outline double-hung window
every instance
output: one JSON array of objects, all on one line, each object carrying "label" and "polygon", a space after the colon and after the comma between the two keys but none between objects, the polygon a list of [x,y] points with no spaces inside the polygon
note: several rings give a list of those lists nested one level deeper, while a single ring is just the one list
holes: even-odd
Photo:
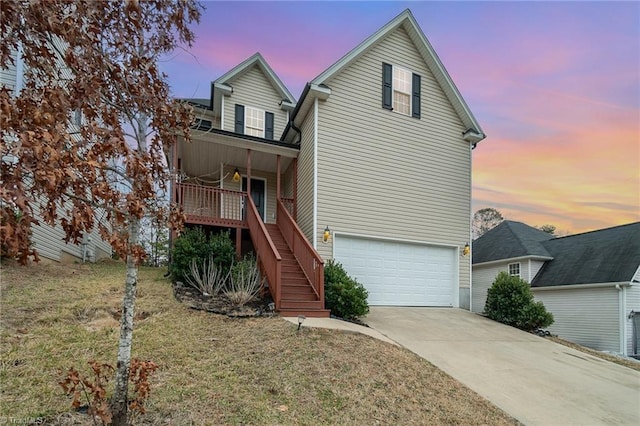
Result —
[{"label": "double-hung window", "polygon": [[244,134],[269,139],[273,139],[274,135],[274,114],[257,108],[236,104],[235,107],[235,133]]},{"label": "double-hung window", "polygon": [[383,108],[416,118],[420,118],[421,108],[421,76],[404,68],[385,63],[383,63],[382,75],[383,77],[383,100],[382,104]]},{"label": "double-hung window", "polygon": [[264,116],[265,112],[257,108],[249,107],[245,107],[245,126],[244,133],[248,135],[260,137],[264,137],[264,127],[265,123]]}]

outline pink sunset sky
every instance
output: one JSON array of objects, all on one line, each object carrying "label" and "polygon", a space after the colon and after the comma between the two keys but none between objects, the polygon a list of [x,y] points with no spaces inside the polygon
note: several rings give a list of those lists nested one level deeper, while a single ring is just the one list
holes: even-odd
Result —
[{"label": "pink sunset sky", "polygon": [[297,99],[305,84],[406,8],[410,9],[488,137],[473,151],[473,211],[489,206],[500,210],[506,218],[534,225],[555,224],[561,234],[583,232],[640,220],[640,3],[630,2],[204,2],[206,9],[199,25],[194,27],[198,38],[192,48],[176,52],[162,64],[176,97],[207,98],[210,93],[210,82],[256,52],[260,52]]}]

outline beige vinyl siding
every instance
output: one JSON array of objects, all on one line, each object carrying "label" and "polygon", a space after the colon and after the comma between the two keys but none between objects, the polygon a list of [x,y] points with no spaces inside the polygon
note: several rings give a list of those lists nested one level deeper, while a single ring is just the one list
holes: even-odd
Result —
[{"label": "beige vinyl siding", "polygon": [[[32,226],[32,244],[42,258],[59,262],[69,260],[82,260],[82,244],[64,243],[65,234],[58,220],[53,227],[42,220],[39,206],[43,199],[39,197],[32,205],[34,209],[34,216],[41,224]],[[87,241],[87,260],[98,260],[102,258],[111,256],[111,248],[109,244],[101,239],[99,233],[95,230],[89,234],[91,241]],[[5,69],[0,69],[0,83],[14,92],[18,79],[25,79],[25,69],[19,76],[17,71],[18,57],[17,51],[13,51],[11,55],[16,63]],[[71,74],[69,70],[62,68],[62,62],[58,60],[59,75],[70,78]],[[64,50],[64,46],[57,39],[55,43],[60,50]],[[103,218],[102,212],[98,209],[96,216],[97,220]],[[59,208],[59,217],[64,217],[64,208]]]},{"label": "beige vinyl siding", "polygon": [[548,328],[550,332],[562,338],[584,346],[603,351],[620,352],[619,311],[619,299],[618,290],[613,286],[608,287],[554,290],[540,290],[533,288],[535,299],[544,303],[546,309],[554,315],[554,324]]},{"label": "beige vinyl siding", "polygon": [[[625,319],[626,347],[626,355],[630,355],[633,354],[633,321],[629,317],[630,311],[640,312],[640,285],[636,282],[626,289],[626,306],[624,311]],[[636,331],[640,334],[640,330]],[[638,349],[640,353],[640,346]]]},{"label": "beige vinyl siding", "polygon": [[281,96],[278,94],[260,68],[256,65],[244,74],[232,81],[228,82],[233,88],[232,95],[224,98],[224,117],[223,130],[230,131],[235,131],[235,103],[260,109],[274,114],[274,139],[278,141],[288,121],[288,113],[280,108]]},{"label": "beige vinyl siding", "polygon": [[[59,262],[67,260],[82,260],[82,244],[76,245],[64,242],[65,235],[64,231],[57,220],[55,226],[50,226],[40,219],[40,224],[32,227],[32,240],[34,247],[38,252],[41,257]],[[97,230],[90,233],[91,241],[87,242],[87,250],[86,261],[92,261],[111,256],[111,248],[109,244],[102,240]],[[34,206],[35,217],[40,218],[40,212],[39,205],[41,199]],[[104,219],[103,213],[99,209],[96,213],[96,222]],[[64,217],[64,209],[60,208],[58,211],[60,217]],[[70,206],[70,202],[66,206]]]},{"label": "beige vinyl siding", "polygon": [[312,110],[305,118],[301,126],[301,140],[300,153],[298,159],[298,196],[297,201],[298,205],[297,214],[298,212],[297,223],[310,242],[313,243],[313,227],[314,183],[314,118]]},{"label": "beige vinyl siding", "polygon": [[12,92],[14,92],[16,86],[17,78],[17,69],[16,65],[18,62],[18,54],[16,50],[12,50],[10,55],[14,62],[14,64],[8,63],[8,68],[0,68],[0,83],[2,87],[6,87]]},{"label": "beige vinyl siding", "polygon": [[294,168],[294,161],[291,161],[289,165],[283,174],[281,178],[281,196],[284,198],[293,198],[293,190]]},{"label": "beige vinyl siding", "polygon": [[[464,126],[404,30],[399,28],[327,83],[333,92],[327,101],[319,103],[318,168],[318,211],[317,236],[327,225],[334,231],[462,247],[470,238],[470,146],[462,138]],[[381,108],[381,74],[384,61],[421,75],[421,120]],[[459,286],[469,287],[470,262],[459,261]],[[318,248],[324,258],[332,258],[332,244],[320,244]]]},{"label": "beige vinyl siding", "polygon": [[508,263],[496,264],[488,266],[475,266],[473,269],[472,279],[473,279],[472,287],[471,306],[472,312],[479,313],[483,313],[486,301],[487,293],[488,289],[490,288],[498,274],[503,271],[507,271],[508,267],[507,268]]}]

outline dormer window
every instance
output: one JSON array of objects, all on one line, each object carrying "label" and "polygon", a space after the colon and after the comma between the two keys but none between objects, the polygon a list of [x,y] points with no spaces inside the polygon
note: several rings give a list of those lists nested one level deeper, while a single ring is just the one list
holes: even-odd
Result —
[{"label": "dormer window", "polygon": [[235,133],[244,134],[269,139],[274,139],[274,114],[257,108],[235,104]]},{"label": "dormer window", "polygon": [[248,135],[260,137],[264,137],[265,112],[259,109],[251,107],[245,107],[245,122],[244,133]]},{"label": "dormer window", "polygon": [[404,68],[385,63],[383,63],[383,99],[382,106],[386,109],[416,118],[420,118],[421,86],[421,76],[411,72]]}]

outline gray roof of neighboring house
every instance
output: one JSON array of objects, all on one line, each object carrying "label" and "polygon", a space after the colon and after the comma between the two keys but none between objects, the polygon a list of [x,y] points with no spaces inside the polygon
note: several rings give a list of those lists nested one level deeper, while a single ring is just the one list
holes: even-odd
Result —
[{"label": "gray roof of neighboring house", "polygon": [[640,222],[629,224],[590,232],[552,239],[543,243],[544,248],[549,252],[554,259],[546,263],[533,280],[532,287],[539,287],[579,284],[620,282],[630,282],[640,265]]},{"label": "gray roof of neighboring house", "polygon": [[211,102],[209,98],[184,98],[181,100],[185,101],[189,102],[189,103],[198,105],[206,108],[210,108],[210,102]]},{"label": "gray roof of neighboring house", "polygon": [[506,220],[501,223],[484,234],[473,242],[472,259],[472,264],[482,263],[499,260],[528,256],[533,256],[550,258],[552,256],[545,248],[542,243],[553,238],[552,235],[520,222]]}]

